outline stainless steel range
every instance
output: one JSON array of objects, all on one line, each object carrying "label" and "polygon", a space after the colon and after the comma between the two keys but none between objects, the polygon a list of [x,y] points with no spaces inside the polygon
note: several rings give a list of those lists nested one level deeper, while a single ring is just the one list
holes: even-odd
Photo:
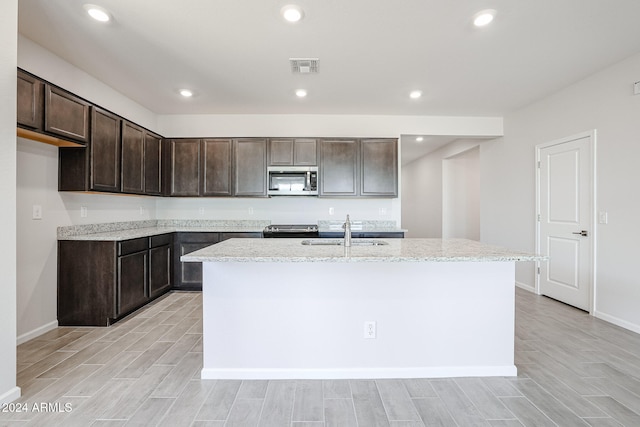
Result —
[{"label": "stainless steel range", "polygon": [[268,225],[263,231],[263,238],[309,238],[318,237],[318,226],[314,224],[310,225],[302,224],[295,224],[291,225]]}]

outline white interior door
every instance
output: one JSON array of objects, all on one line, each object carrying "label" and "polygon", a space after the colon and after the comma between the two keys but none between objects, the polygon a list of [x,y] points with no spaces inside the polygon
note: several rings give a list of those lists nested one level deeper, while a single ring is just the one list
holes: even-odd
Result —
[{"label": "white interior door", "polygon": [[549,257],[549,261],[540,263],[539,288],[540,293],[587,311],[591,309],[592,282],[593,212],[593,178],[592,148],[594,138],[593,134],[585,134],[538,147],[539,172],[538,191],[539,225],[538,250]]}]

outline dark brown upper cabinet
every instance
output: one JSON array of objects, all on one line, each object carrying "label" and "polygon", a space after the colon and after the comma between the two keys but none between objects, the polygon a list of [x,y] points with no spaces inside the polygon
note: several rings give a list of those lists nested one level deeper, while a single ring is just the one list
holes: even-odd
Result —
[{"label": "dark brown upper cabinet", "polygon": [[145,132],[142,128],[124,120],[122,128],[122,192],[127,193],[142,194],[144,191],[145,161],[144,163]]},{"label": "dark brown upper cabinet", "polygon": [[319,195],[327,197],[358,196],[358,189],[359,141],[356,139],[321,139],[320,146]]},{"label": "dark brown upper cabinet", "polygon": [[201,140],[197,139],[173,139],[167,141],[169,154],[168,160],[168,195],[173,196],[188,196],[195,197],[200,196],[201,190],[200,174],[201,164]]},{"label": "dark brown upper cabinet", "polygon": [[43,82],[31,75],[18,69],[17,78],[17,125],[26,128],[34,130],[42,130],[43,126],[44,92],[44,86]]},{"label": "dark brown upper cabinet", "polygon": [[90,115],[91,105],[86,101],[68,92],[49,84],[45,84],[44,131],[57,136],[83,143],[88,143],[90,136]]},{"label": "dark brown upper cabinet", "polygon": [[281,138],[269,140],[269,166],[289,165],[304,166],[313,166],[317,165],[317,140],[305,138]]},{"label": "dark brown upper cabinet", "polygon": [[249,138],[234,140],[234,196],[266,197],[267,193],[267,140],[262,138]]},{"label": "dark brown upper cabinet", "polygon": [[161,176],[162,172],[162,138],[150,132],[141,127],[123,120],[122,131],[122,192],[135,194],[158,195],[162,194]]},{"label": "dark brown upper cabinet", "polygon": [[398,162],[397,139],[364,139],[360,141],[361,163],[360,196],[382,197],[397,197],[398,193]]},{"label": "dark brown upper cabinet", "polygon": [[120,192],[120,170],[121,132],[121,118],[105,110],[95,107],[92,111],[92,122],[90,142],[86,147],[78,148],[68,148],[60,147],[59,152],[59,163],[58,167],[59,173],[58,187],[59,191],[93,191]]},{"label": "dark brown upper cabinet", "polygon": [[162,184],[163,163],[162,159],[163,149],[162,138],[158,135],[145,131],[144,140],[144,193],[150,195],[162,195],[163,191]]},{"label": "dark brown upper cabinet", "polygon": [[233,196],[232,186],[233,142],[231,139],[205,139],[202,141],[203,163],[202,167],[203,181],[203,196]]},{"label": "dark brown upper cabinet", "polygon": [[121,132],[122,118],[101,109],[94,108],[92,115],[92,123],[91,140],[89,148],[81,150],[88,150],[90,159],[90,190],[99,191],[116,192],[120,192],[120,170]]}]

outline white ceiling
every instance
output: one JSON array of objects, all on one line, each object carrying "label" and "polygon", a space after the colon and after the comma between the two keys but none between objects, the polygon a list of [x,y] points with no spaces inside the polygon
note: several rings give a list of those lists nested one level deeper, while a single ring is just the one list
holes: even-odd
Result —
[{"label": "white ceiling", "polygon": [[[287,114],[350,114],[498,116],[523,106],[640,51],[640,0],[339,0],[158,0],[154,1],[90,0],[110,10],[115,20],[106,26],[88,19],[82,7],[84,0],[19,0],[19,32],[156,113],[161,114]],[[316,75],[292,75],[288,60],[292,57],[319,57],[321,71]],[[297,24],[285,23],[278,14],[283,5],[294,2],[304,8],[305,18]],[[497,9],[496,21],[488,28],[476,29],[471,24],[472,15],[484,8]],[[179,99],[178,88],[191,87],[197,94],[192,100]],[[410,100],[407,93],[418,88],[425,94],[420,100]],[[293,92],[304,87],[310,95],[299,100]]]}]

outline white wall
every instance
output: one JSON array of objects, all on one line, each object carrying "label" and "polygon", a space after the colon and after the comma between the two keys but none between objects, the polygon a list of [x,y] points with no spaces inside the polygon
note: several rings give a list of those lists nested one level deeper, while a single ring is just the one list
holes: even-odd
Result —
[{"label": "white wall", "polygon": [[14,226],[16,219],[15,201],[16,197],[16,137],[15,128],[16,106],[17,18],[18,0],[3,0],[0,4],[0,39],[2,43],[0,50],[0,196],[2,200],[0,207],[0,221],[3,225],[3,235],[0,241],[0,270],[2,274],[2,283],[0,290],[0,352],[2,359],[0,366],[0,403],[13,401],[20,396],[20,390],[16,385],[16,259],[15,251],[16,239],[16,230]]},{"label": "white wall", "polygon": [[[57,192],[58,148],[19,138],[17,144],[17,158],[14,150],[14,159],[17,163],[17,180],[13,181],[17,197],[15,203],[17,242],[12,248],[12,253],[17,253],[17,342],[21,343],[57,326],[56,303],[57,281],[56,227],[78,224],[150,219],[155,219],[156,198],[73,193],[61,193]],[[17,65],[24,69],[152,130],[156,130],[156,115],[26,38],[19,36]],[[31,220],[33,205],[41,205],[43,214],[42,220]],[[88,214],[86,218],[80,218],[80,206],[87,207]],[[15,123],[11,123],[11,133],[15,136]],[[15,88],[15,72],[13,76]]]},{"label": "white wall", "polygon": [[473,148],[443,160],[443,189],[442,232],[443,238],[463,238],[480,241],[480,172],[479,168],[480,148],[477,146]]},{"label": "white wall", "polygon": [[69,91],[146,128],[157,132],[157,120],[155,114],[81,70],[53,54],[24,36],[18,35],[18,67],[34,74],[43,79],[48,81]]},{"label": "white wall", "polygon": [[401,173],[402,179],[402,192],[401,211],[402,227],[408,229],[407,237],[420,238],[441,238],[443,231],[443,160],[449,158],[479,146],[485,140],[471,139],[459,139],[412,162],[403,166]]},{"label": "white wall", "polygon": [[[351,220],[392,220],[400,224],[400,199],[366,199],[362,200],[346,199],[329,199],[310,197],[273,197],[271,198],[224,198],[220,199],[210,198],[170,198],[158,199],[157,205],[158,219],[224,219],[271,220],[273,224],[304,223],[315,223],[319,220],[344,220],[349,213]],[[329,207],[334,207],[334,215],[329,214]],[[203,213],[199,212],[201,208],[205,209]]]},{"label": "white wall", "polygon": [[159,132],[166,137],[204,137],[214,135],[224,137],[262,137],[266,136],[293,137],[387,137],[399,138],[403,134],[428,135],[487,136],[503,135],[503,123],[501,117],[456,117],[434,116],[379,116],[357,115],[275,115],[158,115]]},{"label": "white wall", "polygon": [[[18,240],[16,245],[17,263],[17,332],[19,344],[57,326],[56,303],[57,291],[56,287],[57,267],[56,227],[78,224],[151,219],[155,219],[155,198],[143,197],[72,193],[58,193],[57,188],[58,164],[58,148],[53,146],[19,138],[17,144],[17,199],[16,203]],[[42,206],[42,220],[32,220],[33,205]],[[80,206],[87,207],[87,218],[80,218]],[[142,206],[143,214],[139,213]]]},{"label": "white wall", "polygon": [[[639,332],[640,332],[640,281],[637,264],[640,230],[637,220],[640,216],[640,192],[636,188],[640,180],[640,97],[632,94],[633,82],[640,80],[640,53],[625,60],[534,104],[505,116],[505,138],[483,144],[481,151],[482,191],[481,197],[482,241],[529,251],[535,249],[535,189],[534,146],[540,144],[593,129],[597,129],[597,211],[608,211],[608,225],[597,225],[596,301],[594,315]],[[534,284],[534,265],[518,263],[517,281],[531,288]]]}]

